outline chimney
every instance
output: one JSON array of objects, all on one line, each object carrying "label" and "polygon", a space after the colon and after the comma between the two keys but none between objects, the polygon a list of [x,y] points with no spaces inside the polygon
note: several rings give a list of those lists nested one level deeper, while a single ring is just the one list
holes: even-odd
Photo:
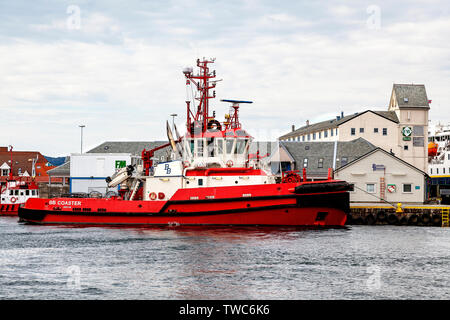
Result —
[{"label": "chimney", "polygon": [[341,120],[344,116],[344,113],[345,112],[341,111]]},{"label": "chimney", "polygon": [[309,120],[306,120],[306,126],[309,126]]},{"label": "chimney", "polygon": [[296,131],[295,130],[295,125],[292,125],[292,132]]}]

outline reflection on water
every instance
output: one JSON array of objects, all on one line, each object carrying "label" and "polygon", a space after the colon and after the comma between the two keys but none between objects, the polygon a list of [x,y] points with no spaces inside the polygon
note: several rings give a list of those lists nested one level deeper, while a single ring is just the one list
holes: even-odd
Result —
[{"label": "reflection on water", "polygon": [[378,226],[357,226],[335,229],[278,228],[268,227],[165,227],[125,228],[121,227],[39,226],[19,224],[16,218],[0,218],[0,299],[413,299],[448,299],[449,278],[445,276],[450,259],[448,255],[450,233],[444,228]]}]

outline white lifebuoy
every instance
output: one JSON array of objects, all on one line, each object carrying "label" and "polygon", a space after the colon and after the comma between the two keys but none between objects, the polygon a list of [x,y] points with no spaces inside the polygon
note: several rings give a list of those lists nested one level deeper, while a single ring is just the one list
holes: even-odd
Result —
[{"label": "white lifebuoy", "polygon": [[153,193],[150,193],[150,198],[151,200],[155,200],[157,198],[157,194],[155,192],[151,192]]},{"label": "white lifebuoy", "polygon": [[17,198],[13,197],[10,199],[11,203],[15,203],[17,200]]},{"label": "white lifebuoy", "polygon": [[232,167],[233,165],[233,161],[232,160],[228,160],[226,163],[227,167]]}]

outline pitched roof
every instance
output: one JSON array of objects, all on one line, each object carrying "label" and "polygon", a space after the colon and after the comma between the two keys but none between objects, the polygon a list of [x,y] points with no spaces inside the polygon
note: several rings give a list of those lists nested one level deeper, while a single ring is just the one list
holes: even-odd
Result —
[{"label": "pitched roof", "polygon": [[279,139],[283,139],[292,137],[296,137],[302,135],[315,132],[336,128],[340,125],[355,118],[364,114],[368,112],[371,112],[388,120],[398,123],[399,121],[395,111],[380,111],[366,110],[366,111],[359,113],[352,114],[339,119],[339,121],[337,118],[320,122],[313,124],[304,126],[296,130],[279,137]]},{"label": "pitched roof", "polygon": [[390,156],[400,162],[421,173],[426,176],[428,176],[429,175],[425,172],[416,167],[409,163],[397,157],[393,154],[379,147],[377,147],[372,150],[371,150],[357,158],[342,166],[336,169],[336,171],[339,171],[352,165],[352,164],[357,162],[365,158],[378,151],[380,151]]},{"label": "pitched roof", "polygon": [[[19,176],[19,168],[22,174],[26,171],[31,175],[32,173],[32,165],[33,161],[31,159],[37,159],[35,166],[36,176],[47,176],[47,171],[56,167],[49,164],[47,160],[40,152],[36,151],[12,151],[13,169],[13,176]],[[11,167],[11,152],[4,148],[0,148],[0,165],[6,163]]]},{"label": "pitched roof", "polygon": [[[309,175],[322,175],[327,173],[328,169],[333,167],[334,146],[336,142],[289,142],[283,141],[279,144],[288,151],[291,156],[295,159],[297,169],[302,168],[304,159],[308,158],[308,166],[307,170]],[[335,163],[337,168],[341,167],[342,157],[346,157],[348,162],[352,161],[372,150],[377,148],[372,144],[363,138],[359,138],[351,141],[343,141],[337,142],[337,154],[336,158],[340,160]],[[318,168],[319,159],[323,159],[323,168]]]},{"label": "pitched roof", "polygon": [[397,103],[400,108],[405,107],[409,108],[413,107],[424,108],[429,108],[429,104],[424,84],[393,84],[393,95],[395,92],[395,98]]},{"label": "pitched roof", "polygon": [[47,174],[50,176],[70,176],[70,161],[68,161],[63,164],[59,166],[48,171]]}]

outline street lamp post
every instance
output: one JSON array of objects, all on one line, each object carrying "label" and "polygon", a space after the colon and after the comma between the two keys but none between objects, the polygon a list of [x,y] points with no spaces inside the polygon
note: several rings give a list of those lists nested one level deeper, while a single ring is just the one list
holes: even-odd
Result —
[{"label": "street lamp post", "polygon": [[174,129],[174,118],[178,115],[176,114],[172,114],[169,116],[172,116],[173,120],[173,124],[172,129]]},{"label": "street lamp post", "polygon": [[79,125],[79,126],[81,129],[81,153],[83,153],[83,127],[84,129],[85,125]]}]

